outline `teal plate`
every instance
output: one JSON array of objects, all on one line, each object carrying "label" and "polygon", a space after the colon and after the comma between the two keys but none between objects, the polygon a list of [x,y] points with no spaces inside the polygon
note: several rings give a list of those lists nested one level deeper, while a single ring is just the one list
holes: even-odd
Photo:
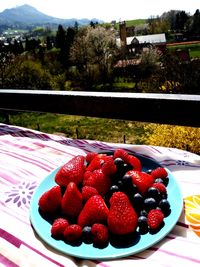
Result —
[{"label": "teal plate", "polygon": [[[125,243],[117,242],[120,240],[113,240],[109,243],[107,247],[103,248],[97,248],[90,244],[81,243],[75,246],[68,244],[61,240],[57,240],[51,237],[51,223],[42,217],[39,211],[38,202],[39,198],[43,193],[51,188],[55,185],[54,177],[60,167],[49,174],[41,183],[36,189],[31,200],[30,211],[30,220],[33,227],[36,232],[42,241],[46,242],[50,246],[58,251],[68,255],[84,259],[103,260],[110,260],[123,257],[129,256],[143,251],[157,243],[161,240],[173,229],[177,222],[179,218],[182,211],[183,205],[183,200],[179,186],[172,174],[168,169],[166,169],[168,173],[169,181],[167,188],[168,194],[168,199],[170,203],[171,207],[171,212],[164,220],[164,225],[159,232],[153,234],[149,233],[143,235],[138,233],[134,236],[132,240],[130,238],[129,242]],[[149,169],[153,169],[161,165],[156,162],[143,156],[135,154],[141,161],[143,168],[143,172]]]}]

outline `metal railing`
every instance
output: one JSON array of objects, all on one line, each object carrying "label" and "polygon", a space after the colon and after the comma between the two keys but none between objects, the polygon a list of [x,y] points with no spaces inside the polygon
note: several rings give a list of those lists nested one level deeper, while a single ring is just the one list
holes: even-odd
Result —
[{"label": "metal railing", "polygon": [[28,112],[47,112],[61,114],[76,115],[92,117],[106,118],[155,123],[177,125],[199,127],[200,125],[200,95],[167,94],[141,93],[111,93],[107,92],[65,91],[26,90],[20,90],[0,89],[0,111],[6,113],[13,111]]}]

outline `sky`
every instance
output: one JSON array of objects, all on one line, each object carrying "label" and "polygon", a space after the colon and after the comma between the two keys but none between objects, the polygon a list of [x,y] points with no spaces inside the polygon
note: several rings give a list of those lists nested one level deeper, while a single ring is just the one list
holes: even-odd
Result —
[{"label": "sky", "polygon": [[[136,1],[132,0],[97,0],[99,1],[91,0],[25,0],[0,0],[0,13],[7,8],[11,8],[25,4],[29,4],[45,14],[59,18],[66,18],[64,19],[76,18],[77,19],[86,18],[90,19],[95,18],[108,22],[114,20],[118,21],[145,18],[145,19],[162,15],[165,12],[172,10],[183,10],[191,15],[194,14],[196,9],[200,9],[200,0],[168,0],[164,1],[158,0],[140,0]],[[122,7],[121,5],[125,5]]]}]

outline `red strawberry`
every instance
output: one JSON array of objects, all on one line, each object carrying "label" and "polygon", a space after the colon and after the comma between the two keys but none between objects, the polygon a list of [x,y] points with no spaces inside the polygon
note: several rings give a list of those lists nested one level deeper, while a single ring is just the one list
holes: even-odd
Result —
[{"label": "red strawberry", "polygon": [[150,229],[153,230],[157,230],[161,225],[163,221],[164,217],[164,215],[162,211],[158,209],[153,209],[151,210],[150,210],[147,216],[147,223]]},{"label": "red strawberry", "polygon": [[137,171],[131,170],[126,173],[132,177],[132,183],[136,185],[138,189],[141,194],[145,194],[149,187],[151,187],[154,182],[154,180],[152,176],[144,172]]},{"label": "red strawberry", "polygon": [[167,192],[167,190],[164,184],[162,183],[153,183],[152,187],[156,188],[161,194],[166,194]]},{"label": "red strawberry", "polygon": [[91,162],[94,157],[98,155],[97,153],[93,152],[89,152],[88,154],[87,152],[86,158],[86,162],[89,163]]},{"label": "red strawberry", "polygon": [[152,170],[151,174],[154,179],[159,178],[167,178],[168,174],[166,170],[162,167],[157,167],[156,169]]},{"label": "red strawberry", "polygon": [[82,195],[74,182],[70,182],[67,187],[63,196],[61,203],[62,210],[65,215],[75,217],[79,214],[82,208]]},{"label": "red strawberry", "polygon": [[134,170],[141,171],[142,171],[142,165],[139,159],[136,157],[132,155],[128,155],[127,163],[128,163],[132,166]]},{"label": "red strawberry", "polygon": [[92,171],[91,172],[95,170],[100,169],[103,163],[104,163],[104,159],[107,157],[106,154],[97,154],[92,160],[89,164],[86,170],[88,171]]},{"label": "red strawberry", "polygon": [[65,230],[68,225],[69,225],[68,221],[64,218],[59,218],[55,220],[52,225],[51,229],[51,233],[52,237],[56,238],[59,239],[57,238],[62,238]]},{"label": "red strawberry", "polygon": [[87,180],[88,176],[89,178],[92,173],[91,171],[90,171],[85,171],[84,175],[83,180]]},{"label": "red strawberry", "polygon": [[97,192],[96,188],[89,186],[83,186],[82,189],[82,197],[84,201],[87,201],[90,197],[94,195],[98,195],[98,190]]},{"label": "red strawberry", "polygon": [[117,158],[122,158],[124,161],[125,162],[127,163],[128,157],[129,156],[128,152],[123,149],[119,149],[121,148],[117,149],[116,149],[114,153],[114,159]]},{"label": "red strawberry", "polygon": [[106,222],[109,210],[108,209],[103,199],[100,195],[95,195],[88,199],[88,200],[85,204],[82,210],[79,215],[78,220],[78,225],[80,225],[82,227],[86,226],[90,226],[94,224],[95,223],[102,223]]},{"label": "red strawberry", "polygon": [[39,199],[38,203],[39,207],[43,212],[52,213],[52,214],[54,213],[60,208],[61,202],[62,197],[61,190],[60,186],[56,185],[47,191],[43,193]]},{"label": "red strawberry", "polygon": [[92,225],[91,231],[94,245],[99,246],[97,247],[101,247],[104,246],[108,244],[109,237],[107,225],[106,227],[104,224],[96,223]]},{"label": "red strawberry", "polygon": [[72,225],[67,226],[64,232],[64,240],[67,242],[71,243],[76,242],[80,240],[82,235],[82,229],[79,225],[75,224],[70,224]]},{"label": "red strawberry", "polygon": [[79,156],[81,155],[77,156],[76,156],[69,161],[60,168],[55,177],[55,181],[58,185],[67,187],[66,186],[71,182],[73,182],[77,184],[77,185],[81,183],[83,179],[83,175],[85,170],[84,160],[85,160],[84,156]]},{"label": "red strawberry", "polygon": [[103,173],[101,169],[98,169],[93,171],[90,176],[83,180],[83,185],[86,186],[90,186],[96,188],[96,189],[100,195],[105,196],[105,195],[108,191],[111,185],[111,178]]},{"label": "red strawberry", "polygon": [[121,192],[115,192],[110,199],[110,208],[107,221],[109,230],[114,234],[121,235],[128,234],[134,232],[136,229],[138,221],[138,217],[134,209],[131,204],[129,199],[125,193]]},{"label": "red strawberry", "polygon": [[117,168],[114,162],[113,157],[109,156],[107,157],[106,157],[103,164],[101,170],[102,168],[102,172],[106,175],[113,175],[117,170]]}]

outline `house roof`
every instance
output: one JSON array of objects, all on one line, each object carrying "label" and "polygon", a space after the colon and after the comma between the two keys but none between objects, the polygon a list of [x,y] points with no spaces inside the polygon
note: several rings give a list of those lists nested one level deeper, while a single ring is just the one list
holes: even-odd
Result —
[{"label": "house roof", "polygon": [[131,44],[132,40],[135,38],[139,41],[140,45],[142,43],[150,43],[154,44],[165,43],[166,41],[165,33],[161,33],[163,34],[156,34],[146,35],[130,37],[127,37],[127,45]]},{"label": "house roof", "polygon": [[[140,44],[145,43],[157,44],[161,44],[166,43],[166,38],[165,33],[160,33],[162,34],[157,34],[145,35],[137,36],[127,37],[126,39],[127,45],[130,45],[132,41],[136,39],[138,40]],[[117,41],[117,44],[120,44],[120,37]]]}]

